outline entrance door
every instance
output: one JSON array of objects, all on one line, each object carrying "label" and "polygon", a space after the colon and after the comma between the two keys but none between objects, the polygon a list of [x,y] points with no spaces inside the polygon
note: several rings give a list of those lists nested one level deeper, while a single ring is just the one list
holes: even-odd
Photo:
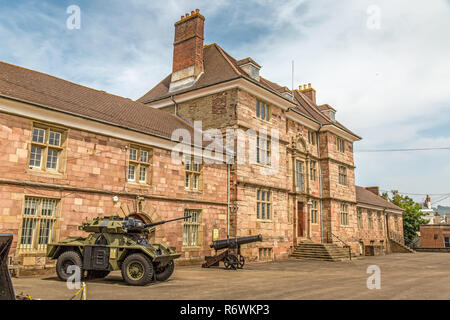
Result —
[{"label": "entrance door", "polygon": [[304,215],[303,208],[304,210],[304,205],[302,202],[298,202],[298,215],[297,219],[298,233],[298,237],[303,237],[304,235]]}]

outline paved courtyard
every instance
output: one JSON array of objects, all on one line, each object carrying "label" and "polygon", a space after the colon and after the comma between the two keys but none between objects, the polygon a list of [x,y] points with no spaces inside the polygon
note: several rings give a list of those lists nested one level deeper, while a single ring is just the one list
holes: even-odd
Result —
[{"label": "paved courtyard", "polygon": [[[416,253],[414,254],[395,254],[377,257],[367,257],[349,262],[327,262],[300,260],[291,260],[278,262],[249,264],[242,270],[235,271],[219,268],[203,269],[199,266],[181,266],[176,268],[174,274],[167,282],[152,284],[145,287],[131,287],[122,282],[120,272],[113,272],[106,279],[87,282],[88,299],[247,299],[446,299],[450,299],[450,253]],[[57,280],[56,276],[39,276],[41,277],[13,278],[16,295],[22,292],[43,300],[52,299],[69,299],[76,291],[67,289],[65,283]],[[381,270],[381,289],[368,290],[366,283],[369,276],[366,272],[369,265],[378,265]]]}]

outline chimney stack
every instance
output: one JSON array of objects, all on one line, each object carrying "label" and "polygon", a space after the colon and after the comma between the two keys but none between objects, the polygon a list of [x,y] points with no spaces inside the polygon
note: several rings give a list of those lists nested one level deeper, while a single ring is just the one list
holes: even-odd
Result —
[{"label": "chimney stack", "polygon": [[307,87],[306,83],[302,88],[302,85],[299,86],[299,90],[305,95],[315,104],[316,104],[316,93],[315,89],[311,87],[311,83],[309,83]]},{"label": "chimney stack", "polygon": [[379,196],[379,187],[377,186],[373,187],[366,187],[365,189],[373,193],[378,196]]},{"label": "chimney stack", "polygon": [[435,223],[433,224],[440,224],[441,222],[440,216],[439,212],[436,212],[435,215]]},{"label": "chimney stack", "polygon": [[186,13],[185,16],[181,16],[181,20],[175,23],[174,49],[173,54],[173,66],[171,82],[169,90],[171,92],[192,86],[198,78],[203,73],[203,52],[204,30],[204,22],[205,18],[199,13],[199,9],[195,9],[197,10],[190,13]]}]

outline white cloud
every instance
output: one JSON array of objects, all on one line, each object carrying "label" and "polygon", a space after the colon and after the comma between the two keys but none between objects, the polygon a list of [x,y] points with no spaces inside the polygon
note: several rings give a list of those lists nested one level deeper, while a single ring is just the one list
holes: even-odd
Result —
[{"label": "white cloud", "polygon": [[[0,59],[51,74],[92,87],[135,99],[150,89],[171,71],[173,32],[173,23],[185,13],[199,8],[207,20],[206,35],[213,34],[228,40],[233,36],[227,28],[219,29],[214,26],[221,22],[242,34],[249,33],[246,41],[223,48],[239,58],[250,56],[263,66],[262,75],[283,85],[291,86],[291,61],[295,59],[295,85],[311,82],[316,89],[319,103],[327,103],[338,109],[337,118],[365,139],[355,145],[355,149],[430,147],[450,146],[450,130],[442,130],[438,137],[422,136],[423,131],[450,122],[450,40],[450,3],[443,0],[427,1],[350,0],[344,1],[327,0],[319,1],[291,0],[282,2],[273,0],[227,1],[154,1],[134,0],[125,2],[93,2],[82,7],[82,30],[69,32],[65,27],[66,8],[48,6],[40,7],[34,1],[20,6],[14,10],[5,8],[0,12]],[[446,160],[450,155],[448,151],[430,152],[357,154],[355,158],[357,169],[357,183],[420,193],[438,193],[449,192],[450,170]],[[380,30],[367,29],[367,9],[369,5],[378,5],[381,11]],[[207,38],[211,42],[220,41]]]}]

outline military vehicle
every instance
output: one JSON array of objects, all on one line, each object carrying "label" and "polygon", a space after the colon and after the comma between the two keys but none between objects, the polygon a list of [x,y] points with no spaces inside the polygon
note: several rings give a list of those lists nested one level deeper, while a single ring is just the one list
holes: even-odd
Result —
[{"label": "military vehicle", "polygon": [[174,270],[174,259],[179,258],[181,254],[176,252],[174,247],[169,247],[163,244],[150,244],[147,239],[146,234],[154,232],[156,226],[170,222],[189,218],[189,216],[148,224],[144,224],[141,220],[131,217],[122,218],[117,216],[97,218],[84,222],[78,229],[91,233],[87,238],[77,237],[70,237],[57,243],[51,243],[47,245],[47,256],[52,259],[57,259],[56,270],[58,277],[65,282],[74,272],[70,266],[79,266],[82,275],[87,271],[87,279],[104,278],[112,271],[121,270],[123,279],[130,285],[142,286],[156,280],[165,281],[171,276]]}]

